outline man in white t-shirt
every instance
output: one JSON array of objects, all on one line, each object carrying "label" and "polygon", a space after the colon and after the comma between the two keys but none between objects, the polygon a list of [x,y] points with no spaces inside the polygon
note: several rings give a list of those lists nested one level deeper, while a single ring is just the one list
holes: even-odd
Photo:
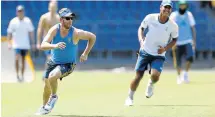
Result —
[{"label": "man in white t-shirt", "polygon": [[[16,11],[17,16],[10,21],[7,31],[8,35],[8,47],[9,49],[13,48],[15,51],[15,65],[16,73],[18,81],[22,81],[24,80],[25,62],[25,57],[28,52],[28,51],[30,48],[30,42],[29,37],[31,38],[32,42],[33,45],[34,43],[34,28],[32,23],[30,19],[29,18],[24,16],[24,8],[22,5],[18,5],[20,6],[17,6]],[[19,74],[19,62],[20,58],[22,62],[21,67],[21,77]]]},{"label": "man in white t-shirt", "polygon": [[[191,12],[189,11],[188,10],[188,4],[185,0],[181,0],[177,3],[179,4],[179,8],[178,11],[173,12],[170,17],[172,19],[178,24],[179,28],[179,35],[178,40],[175,47],[173,47],[173,52],[175,52],[176,57],[177,71],[178,75],[177,80],[178,85],[179,84],[183,83],[181,82],[189,83],[188,72],[193,61],[195,45],[196,45],[196,41],[195,20]],[[183,75],[181,73],[182,58],[185,54],[186,60],[186,66],[185,71]]]},{"label": "man in white t-shirt", "polygon": [[[150,98],[153,94],[154,85],[159,79],[161,72],[162,72],[163,64],[165,60],[165,54],[167,50],[172,48],[175,44],[178,36],[178,27],[176,23],[172,20],[168,18],[172,10],[172,2],[168,0],[163,0],[160,6],[160,13],[147,15],[142,22],[138,30],[138,37],[140,44],[140,50],[135,69],[136,70],[136,74],[135,78],[131,82],[128,96],[125,102],[125,105],[129,106],[133,105],[133,96],[139,84],[140,80],[141,80],[148,65],[150,65],[150,71],[151,77],[149,80],[146,91],[145,93],[147,98]],[[148,28],[148,31],[145,37],[142,33],[144,32],[146,28]]]}]

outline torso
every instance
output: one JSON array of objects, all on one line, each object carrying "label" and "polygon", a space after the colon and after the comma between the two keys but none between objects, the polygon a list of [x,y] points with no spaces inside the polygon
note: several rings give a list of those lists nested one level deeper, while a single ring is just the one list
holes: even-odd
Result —
[{"label": "torso", "polygon": [[44,14],[45,19],[44,22],[44,28],[43,26],[44,30],[44,33],[43,31],[44,35],[46,35],[49,29],[56,24],[59,23],[59,19],[60,19],[57,13],[54,17],[51,17],[50,13],[45,13],[47,14]]}]

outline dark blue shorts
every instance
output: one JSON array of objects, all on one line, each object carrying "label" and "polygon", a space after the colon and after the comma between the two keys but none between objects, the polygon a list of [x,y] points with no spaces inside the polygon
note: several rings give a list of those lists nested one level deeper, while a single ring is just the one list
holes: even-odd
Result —
[{"label": "dark blue shorts", "polygon": [[72,63],[60,64],[56,64],[51,60],[50,59],[47,63],[47,68],[44,75],[44,78],[48,78],[51,71],[53,71],[58,65],[60,68],[60,70],[62,75],[60,79],[61,81],[62,78],[67,76],[72,73],[76,65],[77,64]]},{"label": "dark blue shorts", "polygon": [[154,56],[147,53],[143,50],[140,50],[139,53],[135,68],[136,71],[143,71],[147,70],[149,64],[150,68],[151,71],[151,67],[153,69],[155,69],[160,72],[162,72],[163,65],[165,60],[165,57],[161,56]]},{"label": "dark blue shorts", "polygon": [[15,50],[15,54],[18,54],[24,57],[25,56],[27,55],[28,51],[28,49],[13,49]]},{"label": "dark blue shorts", "polygon": [[191,61],[192,62],[193,61],[194,53],[191,43],[187,43],[189,44],[180,45],[176,46],[176,54],[177,66],[180,67],[181,67],[182,57],[186,56],[185,57],[185,58],[187,61]]}]

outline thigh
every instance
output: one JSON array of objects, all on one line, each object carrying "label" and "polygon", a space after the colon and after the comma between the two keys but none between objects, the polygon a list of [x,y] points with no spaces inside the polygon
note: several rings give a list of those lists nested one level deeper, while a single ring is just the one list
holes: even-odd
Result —
[{"label": "thigh", "polygon": [[186,59],[187,59],[194,56],[194,53],[191,43],[187,44],[186,45]]},{"label": "thigh", "polygon": [[58,65],[53,62],[54,61],[48,60],[46,64],[47,64],[47,68],[46,69],[43,77],[47,79],[49,76],[49,75]]},{"label": "thigh", "polygon": [[182,56],[185,54],[185,46],[181,45],[182,46],[177,46],[176,49],[176,58],[177,60],[181,60]]},{"label": "thigh", "polygon": [[149,55],[144,52],[140,52],[140,55],[139,53],[138,58],[135,66],[135,70],[138,71],[143,71],[147,70],[147,67],[150,61],[149,59]]},{"label": "thigh", "polygon": [[22,57],[25,57],[27,55],[28,51],[27,49],[21,49],[21,53],[20,53]]},{"label": "thigh", "polygon": [[163,69],[164,61],[164,59],[158,58],[159,59],[154,59],[151,64],[152,73],[154,69],[155,72],[155,70],[161,73]]},{"label": "thigh", "polygon": [[62,79],[62,78],[67,76],[73,72],[75,68],[76,64],[72,63],[67,63],[69,64],[64,64],[60,65],[60,70],[62,74],[61,75],[60,79]]}]

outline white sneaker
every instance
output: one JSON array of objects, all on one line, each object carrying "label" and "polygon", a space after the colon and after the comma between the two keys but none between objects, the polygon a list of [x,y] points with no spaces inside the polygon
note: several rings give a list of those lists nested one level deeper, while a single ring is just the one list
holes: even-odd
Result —
[{"label": "white sneaker", "polygon": [[51,111],[54,107],[55,103],[56,104],[58,98],[57,94],[56,97],[50,96],[49,100],[45,106],[43,107],[50,112],[51,112]]},{"label": "white sneaker", "polygon": [[181,84],[182,82],[182,80],[180,76],[178,76],[177,79],[177,84]]},{"label": "white sneaker", "polygon": [[145,94],[146,96],[146,98],[150,98],[153,94],[154,86],[150,84],[148,84]]},{"label": "white sneaker", "polygon": [[184,72],[184,83],[188,83],[187,84],[190,82],[188,77],[188,73],[186,72]]},{"label": "white sneaker", "polygon": [[40,107],[39,110],[34,114],[37,115],[44,115],[49,113],[51,111],[46,110],[44,107],[44,106]]},{"label": "white sneaker", "polygon": [[133,101],[129,96],[125,101],[125,105],[128,106],[133,106]]}]

